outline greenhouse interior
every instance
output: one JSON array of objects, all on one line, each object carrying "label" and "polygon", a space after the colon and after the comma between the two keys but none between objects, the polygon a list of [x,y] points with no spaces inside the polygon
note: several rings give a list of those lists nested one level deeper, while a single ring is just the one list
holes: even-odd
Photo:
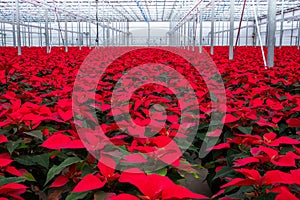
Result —
[{"label": "greenhouse interior", "polygon": [[0,0],[0,200],[168,200],[191,199],[234,200],[300,200],[300,0]]}]

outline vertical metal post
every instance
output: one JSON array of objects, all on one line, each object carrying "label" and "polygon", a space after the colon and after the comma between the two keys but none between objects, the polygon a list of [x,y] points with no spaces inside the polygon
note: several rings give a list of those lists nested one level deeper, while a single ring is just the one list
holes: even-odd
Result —
[{"label": "vertical metal post", "polygon": [[280,40],[279,44],[280,48],[282,47],[283,43],[283,35],[284,31],[283,30],[284,26],[283,28],[284,22],[284,0],[282,0],[281,14],[280,29]]},{"label": "vertical metal post", "polygon": [[268,0],[268,39],[268,67],[273,67],[274,65],[274,55],[275,41],[276,23],[276,1],[272,0]]},{"label": "vertical metal post", "polygon": [[[0,45],[4,46],[4,33],[1,33],[1,40],[2,44]],[[1,21],[1,32],[3,29],[3,23]]]},{"label": "vertical metal post", "polygon": [[105,25],[102,27],[103,31],[102,36],[103,42],[103,46],[106,46],[105,33]]},{"label": "vertical metal post", "polygon": [[53,40],[52,31],[52,23],[50,23],[49,26],[49,47],[50,45],[51,44]]},{"label": "vertical metal post", "polygon": [[231,0],[230,3],[231,1],[230,14],[230,26],[229,43],[229,60],[233,60],[234,56],[234,47],[233,49],[234,41],[234,12],[235,0]]},{"label": "vertical metal post", "polygon": [[82,37],[81,32],[81,28],[80,19],[78,22],[78,31],[77,36],[79,44],[79,48],[81,51],[82,47],[82,44],[81,35]]},{"label": "vertical metal post", "polygon": [[197,16],[196,14],[194,18],[193,16],[193,34],[192,43],[193,47],[192,45],[192,50],[195,51],[195,46],[196,38],[196,34],[195,25],[197,24],[195,24],[197,20]]},{"label": "vertical metal post", "polygon": [[215,26],[214,28],[215,21],[214,17],[215,11],[215,0],[211,0],[212,11],[211,12],[211,39],[210,54],[213,55],[214,55],[214,40],[215,32],[214,34]]},{"label": "vertical metal post", "polygon": [[298,51],[300,47],[300,19],[298,19],[298,35],[297,46]]},{"label": "vertical metal post", "polygon": [[16,0],[16,14],[17,30],[17,37],[18,51],[18,55],[21,55],[22,54],[21,47],[21,33],[20,24],[20,20],[19,5],[19,0]]},{"label": "vertical metal post", "polygon": [[65,44],[65,52],[68,52],[68,20],[67,19],[68,17],[65,13],[65,41],[64,39],[65,43],[64,46]]},{"label": "vertical metal post", "polygon": [[[91,27],[91,23],[89,20],[88,24],[89,22],[89,30],[88,34],[89,40],[89,44],[88,45],[90,49],[92,45],[92,34]],[[97,44],[98,46],[98,43]]]},{"label": "vertical metal post", "polygon": [[126,36],[126,41],[127,39],[126,44],[128,47],[129,45],[129,30],[130,32],[129,27],[129,20],[127,20],[126,33],[127,31]]},{"label": "vertical metal post", "polygon": [[190,47],[190,36],[191,38],[190,33],[190,21],[187,21],[188,25],[187,34],[187,48],[189,51]]},{"label": "vertical metal post", "polygon": [[96,0],[96,41],[95,39],[96,43],[96,46],[99,46],[99,25],[98,10],[98,0]]},{"label": "vertical metal post", "polygon": [[15,20],[16,16],[15,18],[15,12],[13,12],[12,15],[13,19],[12,28],[13,33],[12,31],[13,39],[13,45],[15,49],[16,47],[16,36],[15,31],[16,33],[15,26]]},{"label": "vertical metal post", "polygon": [[218,24],[218,46],[220,46],[220,36],[221,32],[220,34],[221,26],[221,15],[219,15]]},{"label": "vertical metal post", "polygon": [[113,27],[114,27],[114,26],[113,22],[111,26],[112,27],[111,34],[111,43],[113,47],[115,43],[115,35]]},{"label": "vertical metal post", "polygon": [[48,20],[49,20],[48,17],[48,11],[46,7],[45,12],[45,38],[46,48],[46,52],[48,53],[50,52],[49,41],[49,35]]},{"label": "vertical metal post", "polygon": [[74,29],[73,20],[70,21],[72,21],[71,24],[71,39],[72,43],[70,44],[74,45]]},{"label": "vertical metal post", "polygon": [[4,46],[6,46],[6,25],[7,24],[3,23],[3,36],[4,42]]},{"label": "vertical metal post", "polygon": [[28,21],[28,28],[27,26],[28,32],[28,45],[30,48],[31,44],[31,36],[30,31],[31,33],[30,28],[30,24]]},{"label": "vertical metal post", "polygon": [[224,18],[224,14],[223,12],[222,21],[222,46],[224,46],[224,41],[225,27]]},{"label": "vertical metal post", "polygon": [[43,38],[42,29],[42,25],[40,22],[39,26],[39,30],[40,40],[40,45],[42,48],[43,44]]},{"label": "vertical metal post", "polygon": [[22,29],[23,41],[23,46],[27,46],[27,42],[26,33],[26,27],[24,26],[22,27],[23,31]]},{"label": "vertical metal post", "polygon": [[149,47],[150,45],[150,36],[151,38],[150,33],[150,22],[148,22],[148,38],[147,41]]},{"label": "vertical metal post", "polygon": [[85,27],[85,32],[86,42],[85,46],[89,46],[89,37],[88,26],[88,22],[85,22],[86,26]]},{"label": "vertical metal post", "polygon": [[249,32],[249,11],[247,8],[247,17],[246,21],[247,19],[246,24],[246,46],[248,46],[248,42]]},{"label": "vertical metal post", "polygon": [[186,23],[185,22],[183,27],[184,29],[184,50],[186,47]]},{"label": "vertical metal post", "polygon": [[230,46],[229,45],[229,38],[230,26],[229,28],[230,22],[229,24],[227,20],[226,25],[226,30],[227,28],[226,35],[226,45]]},{"label": "vertical metal post", "polygon": [[58,30],[58,44],[60,47],[61,42],[60,44],[61,37],[60,30]]},{"label": "vertical metal post", "polygon": [[294,13],[295,13],[293,10],[292,20],[292,24],[291,33],[290,46],[294,45],[293,44],[293,34],[294,30],[293,32],[294,28]]},{"label": "vertical metal post", "polygon": [[199,24],[200,22],[199,26],[200,28],[199,39],[199,52],[202,53],[203,51],[203,18],[202,20],[203,10],[201,6],[199,16]]}]

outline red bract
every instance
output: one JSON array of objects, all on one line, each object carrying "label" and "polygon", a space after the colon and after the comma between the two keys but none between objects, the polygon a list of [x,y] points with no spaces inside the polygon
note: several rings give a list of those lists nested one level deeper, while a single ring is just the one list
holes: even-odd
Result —
[{"label": "red bract", "polygon": [[15,183],[11,183],[7,184],[0,186],[0,197],[1,195],[3,199],[12,199],[10,198],[17,200],[23,200],[25,199],[21,197],[20,194],[23,194],[26,190],[27,187],[21,184]]},{"label": "red bract", "polygon": [[102,188],[106,183],[106,182],[101,180],[99,176],[91,174],[88,174],[77,184],[73,190],[73,192],[84,192],[93,190]]},{"label": "red bract", "polygon": [[235,171],[239,172],[245,176],[245,178],[236,178],[231,180],[226,184],[221,187],[224,188],[234,186],[247,186],[256,185],[260,186],[267,185],[280,184],[278,183],[287,184],[293,184],[294,182],[291,175],[278,170],[275,170],[267,171],[265,175],[262,177],[258,171],[253,169],[249,170],[250,169],[236,169]]},{"label": "red bract", "polygon": [[[179,51],[188,55],[192,54],[193,58],[187,61],[162,50],[144,49],[137,51],[130,47],[123,47],[129,53],[112,62],[113,55],[121,49],[113,47],[105,48],[108,56],[98,55],[92,63],[92,67],[83,72],[89,78],[76,86],[86,93],[73,89],[78,72],[83,70],[81,65],[91,50],[87,48],[78,49],[71,46],[66,54],[63,49],[53,47],[50,54],[46,54],[45,48],[24,48],[22,56],[17,56],[16,48],[0,48],[0,86],[2,90],[0,96],[0,153],[0,174],[4,178],[24,178],[30,171],[36,180],[50,176],[55,171],[50,184],[33,191],[31,185],[40,185],[30,181],[23,183],[28,186],[26,196],[31,199],[37,198],[35,194],[49,194],[49,199],[55,199],[67,196],[71,193],[63,188],[74,187],[74,192],[83,192],[91,196],[90,190],[98,190],[93,195],[96,200],[98,196],[115,199],[145,199],[154,198],[171,199],[201,197],[172,182],[168,177],[173,171],[180,170],[195,172],[189,163],[182,164],[183,155],[173,137],[184,139],[188,138],[189,130],[178,131],[180,126],[191,127],[197,124],[188,124],[191,117],[200,120],[198,133],[193,146],[185,155],[190,160],[189,154],[199,149],[213,110],[210,93],[206,85],[218,85],[213,73],[206,66],[209,61],[196,52]],[[253,191],[243,193],[245,199],[262,198],[269,192],[279,193],[275,199],[299,199],[299,170],[300,150],[299,134],[300,120],[299,75],[300,51],[292,47],[276,48],[276,66],[265,71],[260,51],[256,48],[248,47],[239,47],[235,49],[235,61],[228,60],[228,49],[223,47],[215,47],[216,53],[212,56],[222,76],[226,89],[227,100],[224,130],[213,129],[207,135],[215,138],[220,137],[220,144],[210,148],[212,157],[207,159],[209,171],[218,175],[221,180],[230,180],[224,187],[233,186],[252,186]],[[112,113],[111,96],[117,82],[133,67],[153,62],[166,64],[182,74],[193,88],[198,98],[199,106],[189,101],[179,104],[179,99],[169,89],[157,84],[151,84],[138,88],[133,84],[120,89],[120,94],[126,95],[131,88],[136,91],[131,97],[129,106],[123,104]],[[139,170],[134,172],[142,174],[123,173],[119,182],[120,171],[116,170],[117,166],[147,164],[149,160],[161,162],[169,165],[166,177],[158,175],[147,175]],[[157,134],[146,139],[148,129],[144,127],[139,128],[128,123],[128,119],[121,118],[128,107],[133,122],[142,126],[153,124],[151,131]],[[118,146],[129,154],[113,160],[109,150],[111,146]],[[170,84],[180,89],[184,82],[174,78],[173,74],[159,73],[158,75],[169,79]],[[237,196],[238,188],[234,190],[220,190],[215,197],[219,199],[230,199],[227,195]],[[101,65],[111,63],[101,78],[96,75],[98,59],[102,60]],[[80,158],[80,162],[68,166],[56,167],[70,156]],[[199,76],[189,61],[199,64],[208,82],[203,81],[204,77]],[[158,112],[150,113],[149,108],[155,104],[161,104],[167,113]],[[197,109],[201,112],[199,116],[188,116],[181,111],[193,111]],[[140,81],[149,72],[145,70],[138,73],[135,83]],[[138,191],[128,191],[125,182],[137,187]],[[0,199],[16,199],[20,197],[6,195],[0,194]],[[225,175],[223,170],[231,168],[233,163],[235,170]],[[89,86],[98,82],[97,91],[93,92]],[[80,138],[75,128],[74,122],[83,133]],[[94,156],[88,155],[84,147],[94,152]],[[90,113],[95,107],[98,119]],[[101,155],[99,162],[95,164],[97,152]],[[73,103],[80,104],[72,113]],[[79,98],[71,100],[72,94],[76,94]],[[98,134],[100,128],[104,131],[103,135]],[[95,99],[95,104],[91,106],[90,101]],[[15,166],[19,166],[25,170],[18,170]],[[94,128],[81,128],[90,125]],[[166,124],[162,123],[162,119],[166,119]],[[224,100],[218,99],[221,105]],[[12,188],[17,185],[7,185]],[[9,193],[15,193],[16,188]]]},{"label": "red bract", "polygon": [[208,198],[204,196],[199,194],[194,193],[183,187],[175,184],[167,177],[162,176],[154,174],[150,175],[147,175],[143,173],[139,173],[135,174],[126,171],[121,174],[119,181],[129,183],[135,186],[141,191],[144,196],[141,198],[146,199],[160,199],[158,198],[167,199],[185,199],[189,198],[200,199],[205,199]]}]

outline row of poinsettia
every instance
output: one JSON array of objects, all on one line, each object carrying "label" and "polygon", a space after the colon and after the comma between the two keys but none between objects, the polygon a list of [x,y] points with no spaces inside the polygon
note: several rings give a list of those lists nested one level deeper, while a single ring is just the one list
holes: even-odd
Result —
[{"label": "row of poinsettia", "polygon": [[214,58],[218,66],[225,66],[220,68],[223,72],[223,77],[226,82],[227,93],[228,97],[227,108],[228,122],[223,130],[223,138],[220,144],[214,147],[212,155],[215,162],[209,164],[211,173],[214,177],[209,179],[211,183],[222,182],[219,186],[220,190],[214,197],[221,199],[274,199],[278,200],[289,199],[300,199],[299,192],[300,192],[299,181],[300,153],[299,151],[300,135],[300,122],[299,69],[300,67],[299,50],[287,48],[276,49],[276,67],[271,69],[265,70],[262,65],[261,59],[253,59],[260,56],[258,51],[251,54],[247,54],[247,59],[239,53],[250,48],[241,48],[237,50],[238,55],[235,62],[219,59],[227,55],[219,51]]},{"label": "row of poinsettia", "polygon": [[[82,149],[83,145],[79,138],[71,121],[73,117],[71,98],[72,87],[80,64],[90,50],[84,48],[78,55],[78,49],[71,49],[68,55],[57,48],[50,54],[35,54],[37,50],[25,49],[25,56],[15,57],[15,49],[2,49],[5,54],[1,59],[1,98],[0,115],[2,164],[3,175],[0,181],[0,196],[16,198],[27,190],[23,197],[27,199],[36,196],[46,199],[75,199],[104,197],[119,199],[137,199],[131,195],[152,199],[161,198],[165,199],[204,198],[203,196],[192,193],[186,189],[173,183],[179,178],[178,173],[184,168],[193,171],[183,158],[175,163],[157,172],[158,176],[145,171],[135,175],[129,171],[120,173],[113,167],[109,167],[97,162],[88,152],[71,149]],[[299,166],[298,135],[299,119],[299,61],[295,55],[300,52],[290,47],[278,52],[281,57],[277,60],[278,66],[271,70],[264,70],[256,49],[249,48],[241,49],[235,61],[231,62],[226,59],[226,49],[220,48],[214,59],[223,77],[228,99],[226,121],[226,126],[223,132],[223,143],[214,148],[223,150],[214,152],[211,160],[216,159],[216,163],[209,163],[211,173],[217,181],[223,180],[224,185],[216,197],[227,194],[226,198],[253,198],[266,195],[275,195],[278,200],[287,195],[297,198],[299,181],[295,178],[283,178],[300,176],[297,170]],[[152,141],[135,139],[130,143],[122,132],[117,132],[117,125],[113,122],[100,124],[107,134],[115,133],[110,139],[114,144],[126,147],[128,151],[147,152],[162,147],[176,135],[180,113],[177,101],[170,101],[172,94],[162,87],[153,87],[145,88],[133,95],[132,114],[136,123],[148,124],[148,108],[151,103],[140,99],[140,95],[152,94],[152,100],[166,103],[168,107],[168,126],[160,131],[157,139]],[[156,52],[145,57],[138,55],[132,55],[130,60],[120,60],[114,63],[117,67],[112,67],[104,79],[109,81],[100,81],[96,99],[102,111],[100,117],[104,114],[111,115],[109,101],[114,84],[120,78],[120,74],[127,66],[136,65],[156,59],[158,63],[168,59],[168,54],[161,57]],[[208,92],[202,79],[195,77],[190,65],[181,59],[176,59],[182,65],[176,69],[186,76],[197,92],[200,104],[200,109],[204,114],[200,116],[202,123],[209,119],[210,105]],[[137,163],[144,162],[145,158],[135,156],[125,158],[127,162]],[[253,57],[245,58],[243,52],[253,51]],[[90,107],[81,107],[88,115]],[[82,97],[82,103],[88,102],[89,97]],[[282,175],[272,179],[274,173]],[[166,95],[156,95],[158,90]],[[90,116],[90,121],[96,121]],[[104,156],[103,159],[112,159]],[[167,158],[160,161],[166,162]]]},{"label": "row of poinsettia", "polygon": [[[25,49],[24,55],[15,60],[13,50],[10,57],[7,53],[3,59],[1,69],[5,78],[2,87],[1,121],[0,126],[3,131],[1,149],[10,161],[7,166],[3,166],[3,177],[0,187],[7,188],[15,192],[7,191],[0,194],[6,198],[22,195],[19,199],[32,199],[38,197],[42,199],[90,199],[94,198],[131,199],[155,199],[160,198],[167,199],[206,198],[202,195],[196,194],[181,186],[174,183],[179,179],[183,178],[178,171],[187,171],[194,172],[190,164],[184,159],[178,147],[168,150],[161,151],[151,159],[171,165],[154,172],[147,170],[142,171],[132,168],[121,172],[116,169],[119,164],[124,162],[133,166],[137,163],[147,163],[149,158],[136,154],[128,155],[117,161],[110,157],[108,152],[102,151],[99,163],[90,153],[85,150],[72,121],[73,117],[71,97],[74,81],[81,63],[90,49],[83,49],[79,58],[77,58],[78,50],[74,48],[67,54],[55,48],[51,55],[35,56],[31,49]],[[149,105],[153,103],[164,102],[169,105],[168,126],[159,131],[158,136],[150,139],[143,139],[127,137],[119,129],[113,121],[101,121],[100,125],[107,135],[114,133],[113,137],[107,138],[117,146],[123,146],[130,152],[151,152],[162,148],[169,143],[176,134],[180,112],[179,108],[173,107],[179,103],[166,88],[151,85],[142,89],[132,96],[132,115],[135,122],[142,125],[149,123]],[[123,61],[108,69],[103,78],[111,81],[100,81],[96,97],[100,118],[106,115],[111,117],[110,104],[110,98],[114,84],[119,79],[120,74],[126,65],[133,66],[137,65],[141,62],[151,62],[156,55],[155,51],[146,58],[139,55],[131,55],[128,63]],[[90,114],[91,109],[86,102],[90,101],[94,94],[77,99],[81,105],[80,111],[86,114],[88,122],[97,124],[99,119],[95,119]],[[138,93],[149,93],[153,100],[149,102],[142,101]],[[86,129],[92,142],[98,142],[93,129]],[[15,170],[24,173],[12,174],[8,168],[4,168],[11,165],[16,166]],[[165,93],[171,100],[154,93],[158,91]],[[178,67],[182,72],[186,62],[181,59],[182,65]],[[179,157],[173,163],[169,162],[172,156]],[[105,165],[101,162],[103,159],[110,163],[110,167]],[[163,57],[164,61],[168,61],[169,57],[167,53]],[[108,148],[103,141],[99,141],[103,148]],[[157,58],[157,62],[163,62]],[[127,141],[133,139],[132,143]],[[11,175],[18,175],[12,178]],[[133,59],[134,57],[143,59]],[[172,151],[176,148],[177,152]]]}]

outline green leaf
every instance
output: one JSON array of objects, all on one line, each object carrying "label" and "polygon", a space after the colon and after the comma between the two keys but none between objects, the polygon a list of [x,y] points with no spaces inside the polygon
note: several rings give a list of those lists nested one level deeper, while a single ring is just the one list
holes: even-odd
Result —
[{"label": "green leaf", "polygon": [[213,179],[214,180],[220,177],[223,177],[233,172],[234,172],[232,168],[228,167],[223,167],[222,169],[218,171]]},{"label": "green leaf", "polygon": [[81,176],[82,178],[89,174],[95,173],[94,172],[94,170],[92,168],[87,165],[85,165],[81,171]]},{"label": "green leaf", "polygon": [[23,177],[12,177],[6,178],[2,177],[4,178],[0,178],[0,187],[7,184],[12,183],[18,183],[26,181],[27,180]]},{"label": "green leaf", "polygon": [[278,194],[270,192],[271,193],[269,193],[265,195],[260,196],[257,198],[254,199],[257,200],[274,200]]},{"label": "green leaf", "polygon": [[12,154],[17,147],[21,144],[22,140],[21,138],[16,141],[9,141],[6,143],[7,149],[10,154]]},{"label": "green leaf", "polygon": [[81,193],[72,193],[66,197],[66,200],[80,200],[85,199],[85,197],[90,193],[88,192],[83,192]]},{"label": "green leaf", "polygon": [[27,132],[23,132],[28,135],[39,139],[43,141],[43,135],[41,130],[33,130],[35,131]]},{"label": "green leaf", "polygon": [[15,161],[23,165],[30,166],[34,165],[38,165],[46,168],[47,170],[49,166],[49,154],[42,154],[40,155],[29,156],[27,155],[21,156],[14,158]]},{"label": "green leaf", "polygon": [[36,182],[36,180],[32,174],[28,172],[27,171],[24,175],[23,174],[24,178],[28,181]]},{"label": "green leaf", "polygon": [[151,172],[147,172],[146,171],[147,175],[153,174],[157,174],[162,176],[166,176],[167,172],[168,172],[167,169],[168,168],[163,168],[161,169],[160,169],[156,171],[153,172],[149,171]]},{"label": "green leaf", "polygon": [[49,171],[47,175],[47,177],[46,181],[44,185],[45,185],[51,180],[65,168],[70,165],[74,164],[80,161],[81,161],[81,159],[77,157],[70,157],[65,160],[59,165],[58,166],[54,165]]},{"label": "green leaf", "polygon": [[253,130],[253,127],[244,127],[240,126],[239,125],[238,130],[245,134],[251,134]]}]

